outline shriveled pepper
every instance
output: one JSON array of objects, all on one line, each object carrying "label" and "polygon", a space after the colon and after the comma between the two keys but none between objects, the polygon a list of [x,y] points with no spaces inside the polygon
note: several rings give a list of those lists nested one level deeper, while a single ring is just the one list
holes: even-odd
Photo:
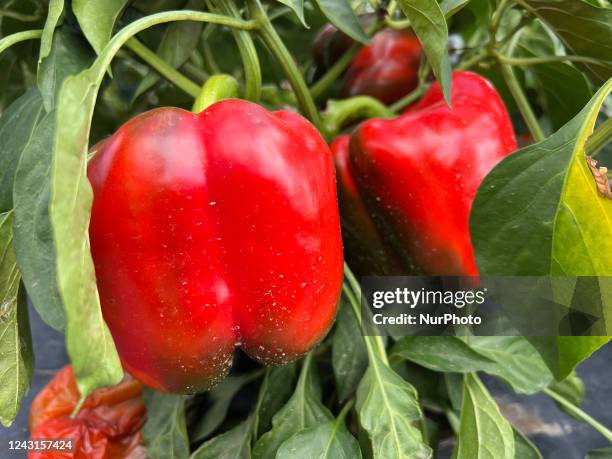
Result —
[{"label": "shriveled pepper", "polygon": [[137,379],[158,390],[189,393],[207,389],[228,372],[236,345],[262,364],[283,364],[303,355],[325,336],[334,319],[342,280],[343,258],[333,164],[329,148],[315,128],[301,116],[289,111],[270,112],[253,103],[234,99],[218,102],[197,115],[174,107],[157,109],[130,120],[98,148],[87,172],[94,191],[90,237],[103,314],[112,334],[124,367]]},{"label": "shriveled pepper", "polygon": [[[32,440],[71,440],[73,449],[39,450],[29,452],[29,459],[57,459],[61,458],[82,459],[144,459],[146,455],[140,432],[146,411],[142,396],[143,386],[137,381],[129,377],[118,385],[97,390],[86,399],[76,417],[70,418],[80,398],[72,368],[69,364],[58,372],[55,376],[35,398],[30,409],[29,424]],[[64,443],[61,447],[66,448],[68,444]]]},{"label": "shriveled pepper", "polygon": [[353,135],[350,141],[350,161],[359,193],[377,224],[381,238],[400,258],[406,273],[422,273],[434,275],[478,275],[477,268],[470,239],[469,216],[475,193],[486,174],[503,158],[517,148],[513,127],[505,106],[495,88],[484,77],[468,72],[454,72],[452,76],[452,108],[447,106],[438,83],[434,84],[419,102],[393,120],[374,119],[364,122]]}]

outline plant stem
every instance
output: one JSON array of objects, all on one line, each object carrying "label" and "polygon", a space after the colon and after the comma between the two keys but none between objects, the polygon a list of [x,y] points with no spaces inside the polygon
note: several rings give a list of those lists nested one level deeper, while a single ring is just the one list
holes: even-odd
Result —
[{"label": "plant stem", "polygon": [[462,62],[457,66],[456,70],[463,70],[468,69],[474,66],[489,56],[489,49],[483,49],[474,55],[470,58]]},{"label": "plant stem", "polygon": [[355,403],[353,398],[350,398],[345,404],[341,410],[337,418],[339,421],[343,421],[346,417],[348,413]]},{"label": "plant stem", "polygon": [[[356,318],[361,327],[362,324],[362,317],[360,307],[356,295],[361,297],[362,293],[359,283],[348,265],[344,262],[344,272],[345,278],[348,283],[343,284],[343,289],[350,303]],[[390,366],[384,343],[381,336],[367,336],[363,336],[370,358],[377,356],[385,365]]]},{"label": "plant stem", "polygon": [[182,90],[193,97],[196,98],[200,92],[200,87],[195,83],[182,74],[167,63],[151,50],[135,38],[132,38],[127,41],[125,46],[132,51],[161,75]]},{"label": "plant stem", "polygon": [[193,77],[197,79],[200,83],[204,83],[208,77],[207,73],[199,67],[190,62],[186,62],[184,65],[184,69]]},{"label": "plant stem", "polygon": [[607,119],[596,129],[594,131],[587,141],[585,145],[585,151],[587,155],[592,156],[596,156],[608,143],[612,141],[612,117]]},{"label": "plant stem", "polygon": [[271,52],[283,69],[293,89],[297,99],[304,113],[319,130],[323,128],[321,122],[316,106],[303,77],[298,68],[292,56],[289,52],[268,18],[259,0],[248,0],[249,10],[253,18],[257,23],[259,27],[258,29],[263,40],[266,44]]},{"label": "plant stem", "polygon": [[496,40],[496,34],[502,18],[507,9],[511,4],[510,0],[501,0],[498,5],[492,16],[491,22],[490,24],[491,40],[494,41]]},{"label": "plant stem", "polygon": [[409,19],[394,20],[387,16],[385,19],[385,24],[391,28],[395,30],[402,30],[411,27],[411,23]]},{"label": "plant stem", "polygon": [[42,29],[38,29],[34,30],[31,30],[15,33],[1,39],[0,40],[0,53],[1,53],[13,45],[23,41],[40,38],[42,35]]},{"label": "plant stem", "polygon": [[584,56],[565,55],[563,56],[547,56],[528,58],[516,58],[503,55],[498,53],[496,56],[500,62],[512,65],[533,65],[550,63],[561,62],[579,62],[599,65],[606,64],[612,64],[607,61],[602,61],[597,59]]},{"label": "plant stem", "polygon": [[431,84],[423,82],[412,91],[397,101],[392,104],[389,108],[392,111],[396,113],[408,106],[420,98],[426,91]]},{"label": "plant stem", "polygon": [[559,394],[548,388],[544,388],[543,392],[562,406],[575,416],[587,423],[600,433],[607,439],[612,442],[612,431],[611,431],[599,422],[593,418],[581,409]]},{"label": "plant stem", "polygon": [[354,43],[336,62],[333,66],[329,68],[325,74],[312,85],[310,89],[312,96],[316,99],[320,97],[331,84],[339,78],[359,51],[362,45],[358,43]]},{"label": "plant stem", "polygon": [[538,142],[544,140],[545,136],[539,124],[515,75],[510,65],[500,61],[499,64],[500,69],[506,83],[515,100],[525,122],[535,141]]},{"label": "plant stem", "polygon": [[[260,63],[252,36],[249,32],[235,30],[232,31],[240,53],[243,64],[245,79],[245,90],[244,97],[255,102],[259,101],[261,94],[262,79]],[[240,12],[236,7],[232,0],[214,0],[214,2],[222,13],[238,18],[240,18]]]},{"label": "plant stem", "polygon": [[0,10],[0,18],[4,17],[14,19],[23,22],[34,22],[42,18],[39,13],[27,14],[20,13],[8,10]]}]

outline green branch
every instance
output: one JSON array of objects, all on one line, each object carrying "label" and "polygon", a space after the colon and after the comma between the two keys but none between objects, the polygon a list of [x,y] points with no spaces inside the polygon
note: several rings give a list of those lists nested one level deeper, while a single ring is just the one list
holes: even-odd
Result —
[{"label": "green branch", "polygon": [[192,97],[196,98],[200,92],[200,86],[195,83],[170,65],[151,50],[134,37],[126,42],[125,46],[133,52],[154,69],[162,76]]},{"label": "green branch", "polygon": [[[248,32],[234,30],[233,32],[243,64],[245,79],[245,98],[256,102],[259,101],[261,95],[262,79],[260,63],[252,36]],[[217,5],[221,13],[240,19],[240,12],[231,0],[213,0],[214,4]]]},{"label": "green branch", "polygon": [[540,126],[534,113],[531,108],[527,99],[510,65],[500,61],[499,64],[500,69],[506,83],[516,102],[520,112],[535,141],[538,142],[544,140],[545,136]]},{"label": "green branch", "polygon": [[428,83],[422,82],[412,91],[394,103],[389,107],[391,111],[396,113],[408,106],[420,98],[427,90],[431,85]]},{"label": "green branch", "polygon": [[326,89],[338,79],[347,68],[361,48],[362,45],[358,43],[354,43],[336,62],[333,66],[328,69],[326,73],[311,86],[310,90],[313,97],[317,99],[324,93]]},{"label": "green branch", "polygon": [[593,418],[581,409],[559,394],[548,388],[544,388],[543,392],[552,399],[564,407],[569,412],[578,418],[590,425],[607,439],[612,442],[612,432],[602,424]]},{"label": "green branch", "polygon": [[277,33],[265,12],[259,0],[248,0],[249,10],[251,15],[256,22],[260,35],[272,54],[283,69],[294,91],[297,100],[304,113],[319,130],[322,130],[321,121],[313,98],[305,81],[292,56]]},{"label": "green branch", "polygon": [[27,40],[38,39],[42,36],[42,29],[38,29],[34,30],[31,30],[19,32],[8,36],[0,40],[0,53],[1,53],[13,45]]},{"label": "green branch", "polygon": [[511,65],[517,65],[522,66],[543,64],[561,62],[574,62],[598,65],[612,65],[612,62],[604,61],[597,59],[584,56],[573,55],[553,56],[547,56],[528,58],[516,58],[507,56],[497,53],[496,56],[499,61]]}]

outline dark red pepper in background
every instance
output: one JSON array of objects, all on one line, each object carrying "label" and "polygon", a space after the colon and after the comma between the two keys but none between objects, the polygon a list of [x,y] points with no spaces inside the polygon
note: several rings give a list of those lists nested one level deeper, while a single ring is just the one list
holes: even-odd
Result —
[{"label": "dark red pepper in background", "polygon": [[[341,93],[343,97],[366,95],[376,98],[386,104],[393,103],[414,89],[418,83],[418,73],[422,49],[420,43],[414,33],[409,30],[395,30],[387,28],[378,32],[373,36],[370,44],[359,50],[342,77],[342,86]],[[336,62],[350,47],[355,41],[339,31],[332,24],[327,24],[320,30],[315,38],[313,47],[314,59],[317,66],[319,76]],[[367,29],[376,19],[376,14],[360,15],[360,21],[363,27]]]},{"label": "dark red pepper in background", "polygon": [[301,116],[288,111],[270,112],[255,104],[239,100],[227,100],[216,103],[198,115],[176,108],[155,109],[129,121],[99,147],[87,171],[94,190],[90,237],[103,314],[112,334],[125,369],[142,382],[160,391],[195,392],[207,389],[228,372],[236,344],[262,364],[284,364],[303,355],[325,335],[333,322],[342,281],[343,258],[333,163],[330,151],[318,131]]},{"label": "dark red pepper in background", "polygon": [[[360,195],[378,227],[380,236],[402,261],[405,273],[422,273],[434,275],[478,275],[469,233],[469,214],[476,191],[486,174],[503,158],[517,148],[513,127],[505,106],[494,87],[484,77],[468,72],[454,72],[452,78],[452,109],[445,104],[439,84],[435,83],[418,103],[412,106],[402,115],[393,120],[371,119],[361,124],[350,140],[350,166]],[[371,240],[370,229],[366,226],[364,240]],[[358,230],[361,224],[357,219],[353,224]]]},{"label": "dark red pepper in background", "polygon": [[411,31],[384,29],[376,34],[372,39],[371,44],[361,49],[352,61],[343,77],[342,96],[347,97],[361,95],[367,95],[375,98],[386,104],[391,104],[415,89],[418,83],[418,73],[421,55],[421,44]]},{"label": "dark red pepper in background", "polygon": [[142,396],[143,386],[138,382],[128,377],[118,385],[97,390],[86,399],[74,420],[70,417],[80,398],[72,368],[69,364],[58,372],[50,382],[38,394],[31,405],[29,424],[32,440],[72,440],[72,450],[29,451],[28,459],[145,459],[146,455],[140,432],[146,411]]}]

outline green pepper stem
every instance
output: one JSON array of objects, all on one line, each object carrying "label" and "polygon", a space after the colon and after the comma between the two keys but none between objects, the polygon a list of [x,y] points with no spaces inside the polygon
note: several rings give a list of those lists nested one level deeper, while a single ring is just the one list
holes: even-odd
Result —
[{"label": "green pepper stem", "polygon": [[547,396],[554,400],[575,416],[590,425],[607,439],[612,442],[612,432],[602,424],[593,418],[581,409],[559,394],[549,388],[546,388],[542,390]]},{"label": "green pepper stem", "polygon": [[125,46],[154,69],[161,75],[186,93],[194,98],[198,96],[200,89],[198,85],[172,67],[151,50],[134,37],[126,42]]},{"label": "green pepper stem", "polygon": [[266,14],[259,0],[248,0],[249,10],[253,18],[259,26],[259,31],[262,38],[275,58],[283,69],[293,89],[299,104],[304,113],[319,130],[322,130],[322,124],[316,106],[302,75],[291,55],[280,38]]},{"label": "green pepper stem", "polygon": [[39,39],[42,35],[42,29],[38,29],[34,30],[31,30],[19,32],[10,35],[1,39],[0,40],[0,54],[4,51],[15,44],[28,40],[35,39]]},{"label": "green pepper stem", "polygon": [[383,118],[392,118],[396,116],[394,112],[377,100],[368,96],[357,96],[346,99],[340,100],[329,100],[323,119],[324,126],[328,137],[333,138],[347,122],[363,118],[370,118],[374,117]]},{"label": "green pepper stem", "polygon": [[235,78],[226,74],[218,74],[210,77],[203,86],[195,101],[192,110],[194,113],[198,113],[204,110],[211,105],[223,99],[239,97],[239,85]]}]

